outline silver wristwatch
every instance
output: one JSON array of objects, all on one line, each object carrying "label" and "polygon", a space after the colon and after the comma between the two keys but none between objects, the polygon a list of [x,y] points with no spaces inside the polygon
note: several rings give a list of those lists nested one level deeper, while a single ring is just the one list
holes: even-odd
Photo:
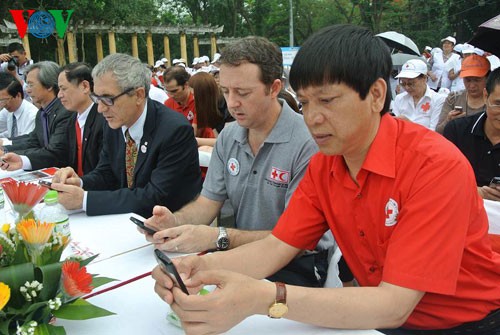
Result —
[{"label": "silver wristwatch", "polygon": [[229,243],[230,245],[229,239],[229,235],[228,237],[227,231],[225,227],[218,227],[219,231],[219,234],[216,243],[216,249],[219,251],[221,251],[229,249]]}]

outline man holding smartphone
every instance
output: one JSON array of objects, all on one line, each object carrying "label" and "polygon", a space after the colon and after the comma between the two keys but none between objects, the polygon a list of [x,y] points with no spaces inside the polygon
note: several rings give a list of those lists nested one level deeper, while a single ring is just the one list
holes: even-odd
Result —
[{"label": "man holding smartphone", "polygon": [[478,191],[482,198],[495,201],[500,201],[500,185],[491,182],[494,177],[500,177],[500,123],[499,119],[500,115],[500,68],[497,68],[487,77],[483,94],[483,100],[486,106],[486,111],[481,113],[466,117],[453,120],[448,123],[444,129],[443,135],[457,146],[467,158],[472,166],[475,174]]},{"label": "man holding smartphone", "polygon": [[[201,194],[196,200],[172,214],[172,208],[155,207],[151,218],[145,221],[146,225],[161,231],[153,235],[146,235],[147,239],[155,243],[156,247],[166,251],[195,252],[210,250],[227,250],[268,236],[285,208],[303,175],[312,155],[317,152],[317,147],[304,124],[302,116],[294,112],[278,95],[282,88],[281,76],[283,72],[281,51],[276,45],[261,37],[247,37],[229,45],[223,51],[220,60],[220,85],[230,112],[236,121],[225,127],[217,139]],[[333,246],[333,239],[327,235],[320,244],[296,259],[286,268],[276,273],[271,279],[306,286],[321,286],[325,278],[329,248]],[[226,198],[235,212],[235,229],[209,226],[218,214]]]},{"label": "man holding smartphone", "polygon": [[[500,335],[500,255],[492,251],[488,236],[488,222],[483,203],[476,190],[473,172],[466,159],[454,145],[435,132],[388,115],[391,94],[388,83],[392,65],[389,48],[366,28],[349,25],[338,25],[325,28],[311,36],[298,51],[290,72],[290,82],[303,106],[304,119],[320,150],[311,160],[304,176],[272,233],[264,239],[222,253],[173,259],[177,269],[184,277],[186,286],[193,292],[202,285],[217,285],[217,293],[204,296],[185,295],[158,266],[154,270],[155,290],[181,318],[186,333],[208,334],[223,333],[252,314],[268,315],[272,318],[285,318],[322,327],[342,329],[381,329],[384,334],[451,334]],[[332,288],[307,288],[259,280],[294,258],[301,250],[312,248],[326,230],[331,230],[360,287]],[[500,106],[500,85],[489,97],[489,105]]]},{"label": "man holding smartphone", "polygon": [[150,71],[137,59],[129,55],[116,53],[106,57],[93,68],[92,75],[94,82],[94,89],[90,96],[97,105],[97,111],[104,116],[103,145],[97,166],[90,172],[80,178],[73,168],[61,168],[53,178],[52,188],[59,191],[59,201],[67,209],[83,209],[89,215],[97,215],[133,212],[146,217],[150,215],[155,204],[161,204],[177,209],[195,198],[198,194],[201,187],[201,178],[196,141],[191,127],[184,117],[161,104],[148,98],[151,76]]}]

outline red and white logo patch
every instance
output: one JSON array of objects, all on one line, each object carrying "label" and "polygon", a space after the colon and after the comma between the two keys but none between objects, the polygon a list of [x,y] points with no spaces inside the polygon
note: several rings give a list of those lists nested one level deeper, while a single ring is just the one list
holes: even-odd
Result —
[{"label": "red and white logo patch", "polygon": [[270,175],[270,179],[276,182],[281,183],[289,183],[290,179],[290,172],[288,171],[279,169],[275,167],[272,167]]}]

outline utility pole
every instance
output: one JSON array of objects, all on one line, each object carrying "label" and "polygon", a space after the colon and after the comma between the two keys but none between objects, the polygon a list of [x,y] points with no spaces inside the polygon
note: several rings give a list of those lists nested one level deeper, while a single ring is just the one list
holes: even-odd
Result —
[{"label": "utility pole", "polygon": [[293,47],[294,45],[294,33],[293,14],[293,0],[289,0],[289,8],[290,6],[289,13],[289,25],[290,47]]}]

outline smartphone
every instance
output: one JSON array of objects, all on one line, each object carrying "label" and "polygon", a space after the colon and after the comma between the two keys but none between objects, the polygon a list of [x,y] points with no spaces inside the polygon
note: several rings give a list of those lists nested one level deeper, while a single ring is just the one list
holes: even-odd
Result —
[{"label": "smartphone", "polygon": [[463,107],[461,106],[454,106],[454,110],[455,110],[461,113],[462,111],[463,113]]},{"label": "smartphone", "polygon": [[490,185],[488,186],[493,187],[499,187],[500,185],[500,177],[493,177],[491,181],[490,180]]},{"label": "smartphone", "polygon": [[168,256],[159,249],[155,249],[154,251],[156,259],[162,270],[164,272],[169,275],[173,279],[175,284],[177,284],[185,294],[189,295],[188,291],[173,263]]},{"label": "smartphone", "polygon": [[38,182],[40,186],[42,186],[46,187],[50,189],[52,184],[52,182],[47,180],[39,180]]},{"label": "smartphone", "polygon": [[130,220],[143,230],[149,234],[152,235],[157,232],[157,231],[151,228],[144,225],[144,222],[132,216],[131,215]]}]

